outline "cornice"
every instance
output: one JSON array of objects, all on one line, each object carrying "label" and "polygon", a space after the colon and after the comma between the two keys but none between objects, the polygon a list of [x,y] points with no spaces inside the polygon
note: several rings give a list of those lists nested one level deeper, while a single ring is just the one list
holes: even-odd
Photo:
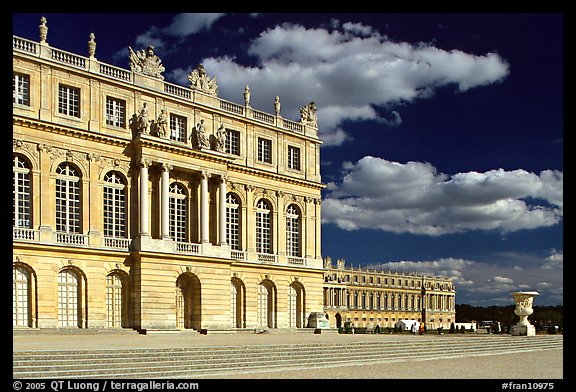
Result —
[{"label": "cornice", "polygon": [[238,165],[232,163],[228,165],[228,171],[233,172],[245,174],[262,178],[271,179],[286,183],[312,188],[316,188],[314,189],[319,190],[325,189],[326,185],[321,183],[310,181],[300,179],[292,177],[270,172]]},{"label": "cornice", "polygon": [[21,126],[61,135],[92,141],[109,145],[127,147],[132,142],[128,138],[124,139],[117,136],[112,136],[67,126],[56,125],[52,123],[48,123],[41,120],[27,118],[16,115],[13,115],[13,125]]}]

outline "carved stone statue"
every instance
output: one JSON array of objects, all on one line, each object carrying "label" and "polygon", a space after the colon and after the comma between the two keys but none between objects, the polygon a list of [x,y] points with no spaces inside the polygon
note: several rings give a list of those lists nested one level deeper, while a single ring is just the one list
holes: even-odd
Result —
[{"label": "carved stone statue", "polygon": [[300,109],[301,119],[300,117],[300,122],[306,125],[308,125],[317,128],[317,111],[316,106],[314,102],[312,102],[307,105],[301,108]]},{"label": "carved stone statue", "polygon": [[138,133],[150,134],[149,133],[149,129],[150,125],[149,118],[149,113],[147,108],[147,104],[145,101],[142,108],[141,108],[137,118],[136,128]]},{"label": "carved stone statue", "polygon": [[275,115],[278,116],[280,115],[280,109],[281,105],[279,96],[276,96],[275,98],[274,107]]},{"label": "carved stone statue", "polygon": [[250,90],[248,85],[245,86],[244,95],[244,102],[245,106],[249,106],[250,102],[250,97],[251,95]]},{"label": "carved stone statue", "polygon": [[166,115],[164,110],[161,110],[161,112],[157,120],[156,125],[156,133],[158,137],[165,138],[167,137],[167,129],[168,127]]},{"label": "carved stone statue", "polygon": [[206,73],[204,66],[201,64],[199,64],[196,69],[192,70],[188,78],[191,83],[190,88],[194,90],[198,90],[203,92],[207,94],[217,96],[217,90],[216,77],[210,79]]},{"label": "carved stone statue", "polygon": [[194,129],[196,135],[197,147],[200,148],[204,148],[209,149],[210,145],[208,137],[206,134],[205,126],[204,124],[204,120],[202,119],[196,126]]},{"label": "carved stone statue", "polygon": [[153,45],[149,45],[147,49],[136,52],[130,47],[129,48],[130,67],[133,72],[157,78],[163,81],[164,77],[160,74],[165,71],[165,69],[161,62],[160,58],[155,54]]},{"label": "carved stone statue", "polygon": [[226,131],[223,124],[222,123],[218,129],[217,129],[216,133],[215,146],[215,150],[219,152],[225,152]]}]

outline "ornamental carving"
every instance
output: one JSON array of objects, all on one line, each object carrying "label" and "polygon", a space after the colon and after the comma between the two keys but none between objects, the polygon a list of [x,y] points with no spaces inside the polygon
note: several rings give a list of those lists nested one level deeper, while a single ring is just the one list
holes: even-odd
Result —
[{"label": "ornamental carving", "polygon": [[196,69],[192,70],[188,78],[191,83],[190,88],[193,90],[198,90],[209,95],[217,96],[217,89],[216,76],[211,79],[209,78],[203,65],[199,64]]},{"label": "ornamental carving", "polygon": [[39,157],[39,153],[35,143],[26,142],[21,140],[13,139],[13,152],[21,152],[33,161],[33,166],[38,168]]},{"label": "ornamental carving", "polygon": [[300,109],[300,116],[301,114],[300,122],[306,125],[316,128],[318,127],[317,122],[317,110],[316,106],[314,102],[310,102],[309,104],[301,108]]},{"label": "ornamental carving", "polygon": [[135,52],[130,46],[129,49],[129,53],[130,65],[132,72],[149,76],[162,80],[165,78],[160,74],[165,71],[165,69],[161,62],[160,58],[155,54],[153,45],[149,45],[147,49]]}]

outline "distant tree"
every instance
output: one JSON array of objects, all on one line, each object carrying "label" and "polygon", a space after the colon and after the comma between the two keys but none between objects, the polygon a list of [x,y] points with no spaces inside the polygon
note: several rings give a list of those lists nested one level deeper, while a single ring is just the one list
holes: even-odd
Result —
[{"label": "distant tree", "polygon": [[450,334],[454,334],[455,332],[455,326],[453,321],[450,326],[449,332]]}]

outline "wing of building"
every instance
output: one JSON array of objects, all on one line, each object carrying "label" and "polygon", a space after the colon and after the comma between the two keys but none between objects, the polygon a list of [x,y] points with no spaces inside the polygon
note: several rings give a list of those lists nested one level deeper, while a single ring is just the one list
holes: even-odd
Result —
[{"label": "wing of building", "polygon": [[43,17],[38,42],[13,36],[13,241],[14,327],[43,328],[73,327],[86,328],[121,327],[143,330],[305,327],[307,314],[322,311],[323,270],[320,237],[321,181],[319,167],[320,143],[316,122],[294,121],[250,108],[248,86],[243,105],[218,98],[216,78],[208,75],[200,64],[190,76],[191,86],[184,87],[166,82],[162,74],[164,68],[153,47],[129,49],[130,71],[98,61],[93,33],[88,37],[86,57],[49,45]]},{"label": "wing of building", "polygon": [[339,328],[348,322],[350,326],[370,329],[381,328],[393,328],[399,320],[412,320],[422,323],[429,330],[440,328],[448,329],[455,320],[455,287],[451,279],[439,276],[404,271],[346,267],[344,259],[338,259],[334,266],[330,257],[326,257],[324,261],[325,270],[324,277],[324,307],[332,326]]}]

